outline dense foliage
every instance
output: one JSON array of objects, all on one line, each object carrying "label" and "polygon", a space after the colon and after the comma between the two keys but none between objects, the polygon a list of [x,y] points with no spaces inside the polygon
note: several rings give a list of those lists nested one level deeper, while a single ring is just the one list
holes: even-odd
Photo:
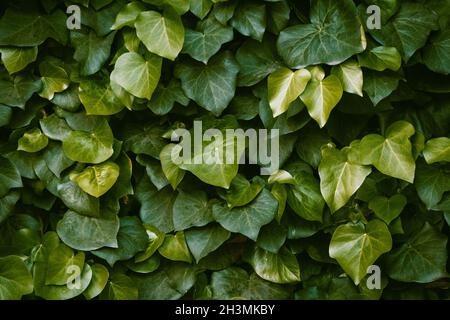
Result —
[{"label": "dense foliage", "polygon": [[[108,299],[295,299],[449,298],[448,240],[450,219],[450,0],[151,0],[1,0],[0,13],[0,299],[40,298],[49,299],[93,298]],[[258,164],[203,164],[173,163],[170,152],[178,146],[169,139],[175,128],[192,128],[195,119],[202,119],[203,128],[280,129],[280,170],[269,177],[261,175]],[[381,29],[368,30],[366,8],[373,3],[381,8]],[[81,29],[68,30],[66,8],[77,4],[81,10]],[[381,289],[367,287],[368,269],[373,264],[381,269]],[[235,141],[209,142],[205,145],[220,148]]]}]

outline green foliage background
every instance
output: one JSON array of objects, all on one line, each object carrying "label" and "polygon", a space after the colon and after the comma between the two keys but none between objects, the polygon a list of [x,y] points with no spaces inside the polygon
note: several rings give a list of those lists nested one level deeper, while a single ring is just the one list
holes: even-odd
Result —
[{"label": "green foliage background", "polygon": [[[95,299],[235,299],[438,299],[449,298],[448,240],[450,219],[450,0],[306,0],[145,0],[141,1],[109,0],[5,0],[0,5],[0,299]],[[170,155],[175,146],[169,138],[175,128],[192,128],[194,119],[202,119],[204,128],[280,129],[281,170],[269,177],[259,175],[259,165],[194,165],[172,163]],[[380,30],[365,30],[369,4],[380,5],[382,25]],[[81,30],[68,30],[66,8],[73,3],[81,8]],[[370,290],[366,284],[368,267],[375,264],[381,268],[381,289]],[[79,284],[73,281],[74,270],[81,271]]]}]

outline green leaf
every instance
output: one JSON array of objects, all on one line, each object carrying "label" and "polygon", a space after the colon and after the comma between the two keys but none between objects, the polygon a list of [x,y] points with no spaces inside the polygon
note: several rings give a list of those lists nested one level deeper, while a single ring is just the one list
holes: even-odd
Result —
[{"label": "green leaf", "polygon": [[427,66],[430,70],[448,75],[450,72],[450,29],[448,26],[446,30],[442,30],[437,34],[431,37],[431,43],[424,48],[423,60]]},{"label": "green leaf", "polygon": [[223,226],[228,231],[240,233],[255,241],[257,240],[260,228],[273,220],[277,210],[278,205],[276,199],[272,196],[270,192],[265,189],[257,196],[257,198],[247,205],[242,207],[230,208],[223,204],[214,204],[212,209],[215,220]]},{"label": "green leaf", "polygon": [[80,63],[80,73],[82,76],[86,76],[94,74],[99,71],[104,64],[108,59],[110,55],[111,46],[114,40],[115,32],[110,33],[107,37],[98,37],[94,31],[90,31],[87,35],[79,32],[71,32],[70,39],[75,48],[74,59]]},{"label": "green leaf", "polygon": [[246,205],[256,198],[257,195],[261,192],[265,185],[265,181],[257,176],[250,182],[242,175],[238,174],[232,181],[229,189],[225,191],[220,190],[219,196],[225,200],[226,200],[229,208],[232,208]]},{"label": "green leaf", "polygon": [[270,74],[268,78],[268,97],[270,106],[274,117],[276,117],[287,111],[290,104],[302,94],[311,78],[311,75],[309,71],[305,69],[301,69],[294,72],[287,68],[282,68]]},{"label": "green leaf", "polygon": [[176,189],[179,184],[183,179],[186,171],[181,170],[172,160],[172,152],[176,146],[175,144],[167,144],[162,150],[160,154],[161,165],[162,167],[162,171],[174,190]]},{"label": "green leaf", "polygon": [[164,86],[160,83],[155,90],[150,101],[149,101],[147,105],[152,112],[158,115],[164,115],[170,112],[177,103],[178,103],[184,106],[188,105],[190,100],[185,95],[181,87],[181,83],[177,79],[173,79],[167,86]]},{"label": "green leaf", "polygon": [[[359,144],[358,151],[360,159],[355,161],[365,165],[373,165],[382,173],[392,177],[404,180],[411,183],[414,181],[415,167],[415,162],[412,156],[410,137],[414,134],[415,130],[411,124],[405,121],[398,121],[389,126],[384,137],[377,134],[370,134],[364,137]],[[350,155],[351,160],[354,156]]]},{"label": "green leaf", "polygon": [[213,251],[220,247],[230,236],[230,232],[224,229],[220,226],[216,224],[212,224],[202,228],[190,229],[185,232],[185,236],[187,244],[195,259],[197,263],[203,258]]},{"label": "green leaf", "polygon": [[37,152],[45,148],[48,144],[48,138],[44,135],[40,129],[34,128],[24,133],[24,134],[18,141],[18,146],[17,150],[32,153]]},{"label": "green leaf", "polygon": [[122,217],[120,220],[120,227],[117,236],[117,247],[109,248],[103,248],[91,252],[96,256],[106,260],[111,267],[118,261],[128,260],[136,255],[137,253],[146,249],[148,241],[148,236],[138,217]]},{"label": "green leaf", "polygon": [[192,262],[192,258],[189,250],[186,243],[185,236],[183,231],[179,231],[174,235],[166,235],[164,242],[158,250],[161,255],[166,258],[170,260],[177,261],[182,261],[190,263]]},{"label": "green leaf", "polygon": [[218,52],[223,44],[233,40],[233,29],[223,25],[213,18],[209,18],[199,22],[196,27],[196,30],[186,29],[183,50],[182,52],[189,54],[192,58],[205,64],[207,64],[209,59]]},{"label": "green leaf", "polygon": [[69,181],[68,182],[57,185],[57,191],[62,202],[70,209],[78,213],[83,215],[95,217],[99,217],[100,213],[100,209],[99,200],[89,195],[79,188],[77,184],[73,182]]},{"label": "green leaf", "polygon": [[50,38],[54,39],[62,44],[65,44],[67,40],[66,16],[62,11],[56,10],[52,15],[44,15],[37,12],[27,12],[14,10],[10,8],[5,13],[0,21],[0,45],[5,46],[6,45],[24,47],[34,47],[42,44],[46,39]]},{"label": "green leaf", "polygon": [[369,207],[375,214],[378,218],[382,219],[385,223],[389,225],[394,219],[398,217],[407,203],[406,197],[400,194],[397,194],[389,198],[382,196],[378,196],[372,199],[369,203]]},{"label": "green leaf", "polygon": [[333,66],[331,73],[338,77],[342,85],[343,91],[361,96],[363,96],[362,90],[363,86],[363,74],[359,64],[353,60],[347,60],[347,61],[337,66]]},{"label": "green leaf", "polygon": [[116,97],[113,93],[112,89],[109,84],[104,81],[95,81],[90,80],[81,82],[79,89],[79,98],[86,110],[87,115],[110,115],[115,114],[119,112],[123,109],[123,105]]},{"label": "green leaf", "polygon": [[0,300],[17,300],[21,299],[23,295],[31,294],[33,290],[33,282],[32,277],[25,264],[23,260],[18,256],[8,256],[4,257],[0,257]]},{"label": "green leaf", "polygon": [[46,273],[45,281],[45,285],[67,285],[70,281],[71,272],[69,268],[78,267],[80,271],[84,268],[85,256],[83,252],[76,253],[75,255],[72,249],[63,244],[59,244],[59,246],[54,249],[49,253],[48,260],[48,265]]},{"label": "green leaf", "polygon": [[282,248],[278,254],[275,254],[255,246],[248,254],[245,258],[247,262],[251,264],[257,274],[262,278],[268,281],[276,283],[294,283],[300,281],[300,269],[295,255],[285,248]]},{"label": "green leaf", "polygon": [[22,181],[19,170],[16,167],[9,159],[0,156],[0,167],[2,168],[0,172],[0,198],[6,195],[10,189],[15,188],[19,188],[23,186]]},{"label": "green leaf", "polygon": [[58,59],[51,57],[49,57],[39,64],[39,70],[41,75],[42,85],[42,89],[39,94],[42,97],[49,100],[53,99],[55,93],[61,92],[65,90],[69,87],[70,81],[69,76],[67,72],[64,67],[63,62]]},{"label": "green leaf", "polygon": [[[257,246],[267,251],[272,253],[277,254],[286,241],[287,235],[287,230],[277,222],[274,221],[269,224],[263,227],[260,233],[256,242]],[[273,195],[273,189],[272,192]]]},{"label": "green leaf", "polygon": [[368,95],[370,99],[375,106],[381,101],[386,98],[398,87],[400,78],[397,74],[390,72],[383,72],[383,73],[366,70],[364,73],[364,82],[363,89]]},{"label": "green leaf", "polygon": [[118,247],[117,236],[119,228],[119,220],[117,217],[105,218],[101,218],[89,217],[77,214],[76,212],[68,211],[58,223],[56,229],[59,236],[64,243],[73,248],[78,250],[89,251],[98,249],[105,246],[116,248]]},{"label": "green leaf", "polygon": [[385,46],[396,47],[401,54],[404,60],[408,61],[418,49],[424,46],[431,31],[437,28],[436,17],[435,13],[430,10],[423,5],[418,3],[403,3],[398,13],[390,19],[386,24],[382,25],[380,30],[372,30],[371,34],[373,35],[378,42]]},{"label": "green leaf", "polygon": [[76,182],[81,189],[90,195],[97,198],[101,196],[107,192],[115,183],[119,177],[120,167],[113,162],[107,162],[102,164],[88,167],[79,173],[75,172],[71,173],[70,177],[71,181]]},{"label": "green leaf", "polygon": [[262,43],[251,39],[245,41],[241,47],[236,51],[236,59],[239,64],[240,68],[238,76],[238,86],[251,86],[261,81],[267,76],[281,67],[281,63],[275,58],[275,51],[271,44],[271,42],[267,40],[263,40]]},{"label": "green leaf", "polygon": [[159,56],[151,55],[146,59],[143,58],[135,52],[123,53],[116,62],[115,67],[110,77],[111,81],[113,81],[135,96],[140,98],[151,99],[153,93],[159,81],[161,70],[162,60]]},{"label": "green leaf", "polygon": [[212,58],[206,65],[196,62],[186,62],[181,64],[177,64],[175,70],[175,76],[181,80],[183,89],[186,95],[197,103],[202,107],[218,116],[224,111],[234,96],[236,85],[236,76],[239,71],[239,67],[231,53],[227,51]]},{"label": "green leaf", "polygon": [[363,47],[361,31],[361,25],[357,16],[357,12],[353,1],[347,0],[340,1],[339,4],[331,0],[319,0],[312,3],[310,18],[311,24],[300,24],[289,27],[281,32],[277,41],[278,51],[290,68],[297,68],[324,63],[333,65],[338,64],[346,60],[355,54],[363,51]]},{"label": "green leaf", "polygon": [[325,203],[322,197],[319,182],[310,172],[301,171],[293,175],[296,181],[295,185],[289,185],[287,197],[287,201],[292,210],[301,217],[309,221],[317,221],[322,222],[323,210]]},{"label": "green leaf", "polygon": [[190,11],[196,16],[201,19],[204,19],[211,9],[212,5],[213,4],[211,0],[190,0]]},{"label": "green leaf", "polygon": [[433,207],[440,202],[444,193],[450,190],[450,174],[443,168],[436,165],[426,165],[420,162],[417,167],[416,177],[415,182],[415,186],[419,197],[422,201],[427,207],[429,209]]},{"label": "green leaf", "polygon": [[393,71],[397,71],[401,66],[402,61],[401,56],[397,49],[394,47],[390,47],[380,46],[372,49],[364,51],[362,54],[358,55],[358,61],[360,66],[368,68],[374,70],[379,71],[383,71],[389,69]]},{"label": "green leaf", "polygon": [[106,288],[101,294],[99,298],[102,300],[137,300],[139,295],[137,286],[135,282],[131,278],[124,274],[118,273],[114,273],[111,278],[108,282]]},{"label": "green leaf", "polygon": [[341,99],[343,92],[343,88],[339,78],[334,75],[331,75],[323,79],[318,80],[313,77],[312,81],[307,86],[304,92],[300,96],[301,99],[306,106],[311,117],[318,123],[321,128],[324,127],[327,122],[331,112]]},{"label": "green leaf", "polygon": [[15,107],[24,108],[27,101],[31,98],[33,94],[41,90],[42,86],[41,80],[37,80],[33,78],[18,75],[9,80],[0,79],[0,103]]},{"label": "green leaf", "polygon": [[70,160],[86,163],[99,163],[108,159],[113,153],[113,135],[107,121],[99,121],[93,128],[91,132],[81,131],[72,131],[63,141],[63,151]]},{"label": "green leaf", "polygon": [[65,139],[71,130],[67,123],[64,119],[59,118],[56,114],[53,114],[38,121],[43,132],[48,138],[61,141]]},{"label": "green leaf", "polygon": [[389,276],[393,279],[398,281],[409,282],[428,283],[444,277],[449,277],[446,271],[447,255],[446,244],[447,246],[447,237],[434,229],[429,223],[425,223],[421,230],[413,235],[400,247],[393,250],[388,256],[386,260],[386,269]]},{"label": "green leaf", "polygon": [[207,195],[204,191],[198,190],[194,190],[192,191],[180,191],[173,205],[173,223],[175,230],[184,230],[193,227],[199,227],[204,226],[213,220],[211,205],[208,201]]},{"label": "green leaf", "polygon": [[321,192],[331,211],[332,214],[344,206],[355,192],[360,188],[366,178],[371,172],[370,167],[364,166],[353,162],[348,159],[348,149],[346,148],[340,151],[331,146],[327,146],[322,149],[322,158],[319,166],[320,184]]},{"label": "green leaf", "polygon": [[444,137],[439,137],[441,138],[436,138],[428,140],[423,151],[424,158],[428,164],[432,164],[432,163],[444,161],[446,162],[450,162],[450,138]]},{"label": "green leaf", "polygon": [[3,63],[9,74],[12,74],[22,70],[31,63],[35,61],[37,57],[38,51],[38,47],[24,48],[17,48],[12,47],[8,48],[0,48],[1,58]]},{"label": "green leaf", "polygon": [[386,225],[382,222],[378,220],[372,220],[366,226],[360,222],[356,224],[352,223],[348,223],[340,226],[334,231],[329,248],[329,255],[337,260],[339,264],[352,279],[357,286],[367,274],[367,268],[373,264],[382,254],[391,250],[392,244],[392,238]]},{"label": "green leaf", "polygon": [[126,26],[130,27],[134,27],[134,24],[137,18],[141,12],[145,10],[145,6],[141,3],[136,1],[133,1],[124,6],[117,15],[114,23],[111,27],[112,30],[118,30]]},{"label": "green leaf", "polygon": [[180,17],[172,8],[166,7],[162,15],[155,11],[147,11],[140,13],[136,20],[135,25],[137,34],[148,50],[153,53],[162,57],[172,60],[176,58],[182,49],[184,41],[184,28]]},{"label": "green leaf", "polygon": [[139,263],[144,261],[150,258],[163,243],[164,242],[165,234],[152,225],[145,224],[144,227],[146,231],[148,238],[148,243],[147,247],[144,252],[136,254],[135,259],[134,258],[135,263]]},{"label": "green leaf", "polygon": [[101,264],[97,263],[91,266],[92,274],[92,279],[89,285],[83,293],[83,295],[86,299],[90,300],[98,296],[102,292],[106,285],[108,281],[109,276],[109,272],[107,268]]},{"label": "green leaf", "polygon": [[230,22],[231,26],[245,36],[249,36],[254,39],[260,41],[262,40],[266,27],[266,5],[258,2],[247,1],[245,2],[239,3],[232,18]]}]

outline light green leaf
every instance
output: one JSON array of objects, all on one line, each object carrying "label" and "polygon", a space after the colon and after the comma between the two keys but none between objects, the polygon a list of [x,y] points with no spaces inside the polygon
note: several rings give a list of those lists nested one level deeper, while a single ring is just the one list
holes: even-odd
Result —
[{"label": "light green leaf", "polygon": [[115,114],[121,111],[125,107],[116,97],[113,92],[111,87],[108,83],[104,81],[90,80],[85,80],[80,83],[79,90],[79,98],[86,110],[86,115],[110,115]]},{"label": "light green leaf", "polygon": [[77,161],[85,163],[99,163],[108,159],[113,153],[113,137],[112,132],[106,120],[102,119],[104,121],[98,121],[91,132],[81,131],[72,131],[63,141],[63,150],[67,157],[74,161]]},{"label": "light green leaf", "polygon": [[48,256],[48,263],[45,280],[45,285],[67,285],[70,281],[70,277],[72,273],[69,268],[78,267],[80,271],[84,268],[85,256],[83,252],[75,254],[72,249],[61,243],[61,244],[50,252]]},{"label": "light green leaf", "polygon": [[300,98],[306,106],[311,117],[318,123],[321,128],[324,127],[329,117],[331,112],[341,99],[343,92],[342,84],[337,76],[331,75],[322,80],[318,80],[313,78],[306,88],[306,90],[301,94]]},{"label": "light green leaf", "polygon": [[1,58],[3,63],[9,74],[12,74],[22,70],[28,65],[36,60],[38,52],[38,47],[24,48],[16,48],[12,47],[8,48],[0,48]]},{"label": "light green leaf", "polygon": [[276,117],[287,111],[290,104],[302,94],[311,78],[311,75],[309,71],[305,69],[301,69],[294,72],[287,68],[282,68],[270,74],[268,78],[268,97],[270,106],[274,117]]},{"label": "light green leaf", "polygon": [[343,207],[363,183],[365,179],[371,172],[370,167],[357,164],[350,161],[347,155],[348,151],[347,147],[340,151],[331,146],[327,146],[322,148],[322,158],[319,166],[320,184],[321,192],[331,211],[332,214]]},{"label": "light green leaf", "polygon": [[109,276],[109,272],[107,268],[101,264],[97,263],[91,266],[92,274],[92,279],[89,285],[83,293],[83,295],[86,299],[90,300],[98,296],[102,292],[106,285],[108,281]]},{"label": "light green leaf", "polygon": [[389,225],[394,219],[398,217],[407,203],[406,197],[400,194],[397,194],[389,198],[382,196],[378,196],[372,199],[369,203],[369,207],[375,214],[378,218],[382,219],[385,223]]},{"label": "light green leaf", "polygon": [[356,61],[352,60],[348,60],[343,63],[339,65],[332,68],[331,73],[337,76],[341,82],[344,91],[349,93],[356,94],[360,96],[363,96],[362,90],[363,86],[363,74],[361,69],[359,65]]},{"label": "light green leaf", "polygon": [[213,204],[213,213],[215,220],[221,224],[226,229],[232,232],[237,232],[242,234],[255,241],[256,241],[261,227],[267,224],[274,219],[277,209],[278,203],[268,190],[265,189],[259,194],[257,198],[247,205],[242,207],[230,208],[224,204]]},{"label": "light green leaf", "polygon": [[227,51],[212,58],[207,65],[196,62],[188,62],[176,65],[175,72],[175,76],[181,79],[183,90],[188,97],[196,102],[202,107],[218,116],[219,116],[228,105],[234,96],[236,85],[236,77],[239,71],[239,67],[231,53]]},{"label": "light green leaf", "polygon": [[18,146],[17,150],[32,153],[37,152],[45,148],[48,144],[48,138],[44,135],[40,129],[34,128],[24,133],[24,134],[18,141]]},{"label": "light green leaf", "polygon": [[153,93],[159,81],[161,70],[162,60],[160,57],[150,54],[147,60],[143,58],[135,52],[123,53],[116,62],[114,70],[111,74],[110,79],[121,86],[126,90],[135,96],[141,98],[151,99]]},{"label": "light green leaf", "polygon": [[367,268],[375,262],[382,254],[391,250],[392,244],[392,238],[386,225],[379,220],[372,220],[366,226],[360,222],[356,224],[352,223],[348,223],[340,226],[334,231],[329,248],[329,255],[337,260],[339,264],[352,279],[357,286],[367,274]]},{"label": "light green leaf", "polygon": [[186,171],[180,169],[172,160],[172,152],[176,146],[175,144],[167,144],[162,150],[160,154],[160,158],[162,170],[165,176],[171,185],[174,190],[176,189],[179,184],[183,179]]},{"label": "light green leaf", "polygon": [[423,152],[424,157],[427,163],[430,164],[437,162],[445,161],[446,162],[450,162],[450,138],[444,137],[437,138],[431,139],[426,142],[425,148]]},{"label": "light green leaf", "polygon": [[111,28],[113,30],[118,30],[126,26],[130,27],[134,27],[134,24],[137,18],[141,12],[145,10],[145,7],[141,2],[133,1],[124,6],[117,15],[115,19],[115,21]]},{"label": "light green leaf", "polygon": [[254,177],[250,183],[243,175],[239,174],[232,180],[229,190],[220,190],[219,195],[222,199],[226,200],[229,208],[232,208],[246,205],[256,198],[256,197],[261,191],[265,185],[265,181],[258,176]]},{"label": "light green leaf", "polygon": [[39,69],[41,77],[42,83],[42,89],[39,93],[40,96],[44,98],[49,100],[53,99],[55,93],[61,92],[67,89],[70,83],[70,79],[68,74],[64,67],[63,62],[56,58],[52,57],[49,57],[43,61],[39,65]]},{"label": "light green leaf", "polygon": [[[412,148],[409,138],[414,134],[415,130],[411,124],[405,121],[398,121],[389,126],[384,137],[377,134],[369,134],[362,139],[359,145],[358,150],[360,159],[355,161],[365,165],[373,165],[382,173],[411,183],[414,181],[415,167],[415,162],[412,156]],[[350,158],[354,156],[351,153]]]},{"label": "light green leaf", "polygon": [[182,49],[184,41],[184,28],[180,16],[171,8],[167,6],[162,15],[155,11],[147,11],[140,13],[135,23],[136,30],[138,36],[150,52],[165,58],[172,60],[176,58]]},{"label": "light green leaf", "polygon": [[153,255],[159,247],[163,244],[165,236],[166,235],[157,228],[151,225],[145,224],[144,223],[144,227],[146,231],[148,238],[148,243],[147,247],[144,252],[140,253],[138,253],[135,257],[134,262],[137,263],[143,262],[153,256]]},{"label": "light green leaf", "polygon": [[190,263],[192,262],[192,258],[189,250],[186,243],[185,236],[183,231],[179,231],[174,235],[166,235],[164,242],[158,250],[161,255],[166,258],[170,260],[177,261],[182,261]]},{"label": "light green leaf", "polygon": [[90,195],[97,198],[101,196],[107,192],[115,183],[119,175],[120,169],[118,165],[113,162],[107,162],[102,164],[88,167],[81,172],[74,172],[70,174],[71,181],[76,182],[81,189]]}]

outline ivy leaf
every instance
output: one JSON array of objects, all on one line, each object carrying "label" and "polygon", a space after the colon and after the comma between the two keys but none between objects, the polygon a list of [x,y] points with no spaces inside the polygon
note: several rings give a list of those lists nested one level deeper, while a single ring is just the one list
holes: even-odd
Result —
[{"label": "ivy leaf", "polygon": [[425,223],[421,230],[410,237],[407,242],[400,247],[393,250],[388,256],[386,260],[386,269],[389,277],[398,281],[409,282],[428,283],[444,277],[449,277],[446,271],[447,255],[446,244],[447,246],[447,237],[434,229],[429,223]]},{"label": "ivy leaf", "polygon": [[115,32],[110,33],[107,37],[99,37],[91,30],[87,35],[79,32],[72,32],[70,37],[71,41],[75,48],[74,59],[80,63],[80,73],[82,76],[86,76],[94,74],[100,70],[103,65],[108,59],[110,55],[111,46],[115,36]]},{"label": "ivy leaf", "polygon": [[192,229],[185,231],[185,235],[188,246],[197,263],[203,258],[207,256],[211,252],[215,250],[221,246],[230,236],[230,232],[224,229],[220,226],[216,224],[212,224],[202,228]]},{"label": "ivy leaf", "polygon": [[450,162],[450,138],[444,137],[439,137],[441,138],[436,138],[428,140],[423,151],[424,158],[428,164],[432,164],[432,163],[444,161],[446,162]]},{"label": "ivy leaf", "polygon": [[445,30],[441,30],[437,35],[431,37],[431,43],[424,48],[423,60],[429,69],[435,72],[446,74],[448,75],[450,72],[450,27]]},{"label": "ivy leaf", "polygon": [[339,264],[352,279],[357,286],[367,274],[367,268],[375,262],[382,254],[391,250],[392,244],[392,238],[386,225],[382,222],[378,220],[372,220],[366,226],[360,222],[356,224],[350,223],[340,226],[334,231],[329,248],[329,255],[337,260]]},{"label": "ivy leaf", "polygon": [[365,166],[354,163],[349,160],[347,154],[349,149],[345,148],[340,151],[333,147],[327,146],[322,149],[322,158],[319,166],[320,184],[321,193],[329,206],[332,214],[344,206],[355,192],[360,188],[366,178],[371,172],[370,167]]},{"label": "ivy leaf", "polygon": [[192,58],[205,64],[207,64],[208,60],[219,51],[223,44],[233,40],[233,31],[231,27],[226,27],[213,18],[208,18],[207,20],[201,21],[197,24],[196,30],[186,29],[184,44],[182,52],[189,54]]},{"label": "ivy leaf", "polygon": [[324,63],[333,65],[338,64],[346,60],[355,54],[364,50],[361,38],[361,25],[358,18],[356,8],[353,1],[347,0],[340,1],[339,4],[331,0],[319,0],[312,3],[310,18],[311,24],[301,24],[289,27],[281,32],[277,41],[278,51],[290,68],[297,68]]},{"label": "ivy leaf", "polygon": [[85,131],[72,131],[63,141],[63,148],[64,152],[69,159],[85,163],[99,163],[108,159],[113,153],[113,135],[107,121],[99,121],[90,133]]},{"label": "ivy leaf", "polygon": [[59,221],[56,228],[58,235],[64,243],[70,247],[78,250],[89,251],[98,249],[105,246],[116,248],[118,247],[117,239],[117,235],[119,228],[119,219],[115,216],[111,218],[103,218],[89,217],[77,214],[77,212],[69,211],[64,214],[63,219]]},{"label": "ivy leaf", "polygon": [[220,189],[219,196],[227,201],[228,207],[231,208],[243,206],[249,203],[261,192],[265,185],[265,181],[257,176],[250,182],[242,175],[238,174],[232,181],[229,190],[224,191]]},{"label": "ivy leaf", "polygon": [[213,4],[211,0],[190,0],[190,11],[196,16],[200,19],[203,20],[209,12],[210,11]]},{"label": "ivy leaf", "polygon": [[433,30],[437,28],[436,17],[435,13],[430,10],[423,5],[418,3],[403,3],[400,8],[399,12],[389,20],[386,24],[382,25],[381,30],[372,30],[371,34],[374,36],[377,41],[386,46],[396,47],[401,54],[404,60],[408,61],[417,50],[425,45],[429,34]]},{"label": "ivy leaf", "polygon": [[115,183],[119,177],[120,167],[113,162],[107,162],[105,163],[88,167],[79,173],[74,172],[70,175],[70,179],[78,184],[81,189],[90,195],[98,198],[107,192]]},{"label": "ivy leaf", "polygon": [[82,215],[97,217],[99,217],[100,213],[100,209],[99,200],[89,195],[79,188],[77,184],[71,181],[70,181],[57,185],[57,191],[62,202],[70,209]]},{"label": "ivy leaf", "polygon": [[400,78],[397,74],[390,72],[383,72],[383,73],[366,70],[364,73],[364,82],[363,89],[368,95],[373,104],[376,106],[379,102],[387,97],[398,87]]},{"label": "ivy leaf", "polygon": [[69,87],[70,81],[69,76],[67,72],[64,68],[62,61],[52,57],[48,58],[39,64],[39,70],[41,75],[42,85],[42,89],[39,94],[42,97],[49,100],[53,99],[55,93],[61,92],[65,90]]},{"label": "ivy leaf", "polygon": [[382,196],[378,196],[372,199],[369,203],[369,208],[374,211],[376,216],[381,219],[387,224],[389,225],[394,219],[398,217],[407,203],[406,197],[400,194],[398,194],[389,198]]},{"label": "ivy leaf", "polygon": [[409,123],[405,121],[397,121],[390,126],[386,131],[385,137],[377,134],[371,134],[364,137],[361,141],[358,148],[360,155],[360,163],[364,165],[373,165],[381,172],[386,175],[401,179],[411,183],[414,181],[415,167],[415,162],[412,156],[411,143],[409,139],[415,132],[414,127]]},{"label": "ivy leaf", "polygon": [[9,74],[12,74],[22,70],[31,63],[35,61],[37,57],[38,51],[38,47],[22,48],[17,48],[12,47],[8,48],[0,48],[1,58],[3,63]]},{"label": "ivy leaf", "polygon": [[79,88],[79,98],[86,110],[87,115],[110,115],[115,114],[121,111],[124,107],[123,105],[114,94],[112,89],[110,85],[104,81],[89,80],[87,81],[81,81]]},{"label": "ivy leaf", "polygon": [[181,79],[183,90],[188,97],[196,102],[202,107],[218,116],[224,111],[234,96],[236,85],[236,77],[239,71],[239,67],[231,53],[227,51],[212,58],[206,65],[196,62],[188,62],[176,65],[175,72],[175,76]]},{"label": "ivy leaf", "polygon": [[118,30],[126,26],[130,27],[134,27],[134,24],[140,13],[145,10],[145,6],[141,3],[136,1],[129,3],[123,7],[117,15],[114,23],[111,27],[112,30]]},{"label": "ivy leaf", "polygon": [[19,256],[8,256],[4,257],[0,257],[0,296],[1,300],[17,300],[21,299],[23,295],[29,294],[33,292],[33,279],[24,262]]},{"label": "ivy leaf", "polygon": [[164,242],[158,250],[161,255],[166,258],[170,260],[177,261],[182,261],[190,263],[192,262],[192,258],[189,250],[186,243],[185,236],[183,231],[179,231],[174,235],[166,235]]},{"label": "ivy leaf", "polygon": [[383,71],[389,69],[393,71],[397,71],[401,66],[402,59],[400,54],[396,48],[394,47],[379,46],[374,48],[370,50],[367,50],[357,56],[358,58],[359,65],[376,71]]},{"label": "ivy leaf", "polygon": [[83,293],[83,295],[86,299],[90,300],[98,296],[102,292],[106,285],[108,281],[109,276],[109,272],[107,268],[101,264],[97,263],[91,266],[92,274],[92,279],[89,285]]},{"label": "ivy leaf", "polygon": [[254,39],[260,41],[262,40],[266,27],[266,5],[258,2],[246,1],[238,5],[232,18],[230,22],[231,26],[233,27],[245,36],[249,36]]},{"label": "ivy leaf", "polygon": [[255,271],[260,277],[268,281],[276,283],[294,283],[300,281],[300,269],[295,255],[285,248],[283,248],[276,254],[270,252],[255,246],[248,254],[245,259],[251,264]]},{"label": "ivy leaf", "polygon": [[67,41],[66,15],[62,11],[56,10],[52,15],[43,15],[36,12],[26,12],[9,9],[8,8],[0,21],[0,45],[5,46],[34,47],[43,43],[47,38],[52,38],[64,45]]},{"label": "ivy leaf", "polygon": [[259,231],[262,226],[267,224],[274,219],[278,205],[276,199],[272,196],[270,192],[265,189],[257,196],[257,198],[247,205],[242,207],[230,208],[223,204],[214,204],[212,208],[215,220],[223,226],[227,230],[240,233],[255,241],[257,239]]},{"label": "ivy leaf", "polygon": [[172,160],[172,152],[175,147],[176,149],[176,144],[167,144],[161,151],[160,156],[162,171],[174,190],[176,189],[179,184],[183,179],[186,171],[180,169]]},{"label": "ivy leaf", "polygon": [[348,60],[343,63],[333,67],[331,73],[337,76],[341,82],[344,91],[350,93],[356,94],[360,96],[363,96],[362,90],[363,86],[363,74],[361,69],[358,63],[352,60]]},{"label": "ivy leaf", "polygon": [[418,163],[417,170],[415,182],[415,186],[419,197],[425,204],[429,209],[433,207],[440,202],[444,193],[450,190],[450,174],[442,168],[436,165],[430,165],[428,166],[422,163]]},{"label": "ivy leaf", "polygon": [[274,118],[280,115],[288,110],[290,104],[302,94],[311,78],[311,75],[309,71],[305,69],[301,69],[294,72],[287,68],[282,68],[270,74],[268,78],[268,96],[269,102]]},{"label": "ivy leaf", "polygon": [[106,260],[111,267],[118,261],[127,260],[135,256],[139,252],[145,250],[147,246],[148,238],[146,231],[137,217],[122,217],[120,220],[120,227],[117,236],[117,248],[103,248],[91,252],[96,256]]},{"label": "ivy leaf", "polygon": [[147,247],[144,252],[140,253],[136,255],[134,261],[137,263],[143,262],[153,256],[153,255],[157,250],[163,243],[164,242],[165,234],[155,227],[151,225],[145,224],[144,223],[144,227],[146,231],[148,238],[148,242]]},{"label": "ivy leaf", "polygon": [[166,86],[164,86],[160,83],[154,92],[151,99],[147,105],[154,114],[160,115],[164,115],[170,112],[176,103],[178,103],[184,106],[188,105],[190,100],[185,95],[181,87],[180,81],[174,79]]},{"label": "ivy leaf", "polygon": [[162,15],[155,11],[149,11],[141,12],[136,20],[135,24],[137,35],[141,40],[149,51],[155,54],[174,61],[182,49],[184,41],[184,28],[180,16],[171,8],[167,7],[164,11]]},{"label": "ivy leaf", "polygon": [[213,220],[212,211],[207,195],[204,191],[198,191],[194,190],[188,192],[180,191],[173,205],[173,221],[175,230],[184,230],[193,227],[193,226],[198,227],[204,226]]},{"label": "ivy leaf", "polygon": [[301,99],[306,106],[311,117],[318,123],[321,128],[324,127],[329,117],[331,112],[341,99],[343,93],[343,89],[339,78],[334,75],[331,75],[323,79],[318,80],[313,77],[307,86],[305,90],[300,96]]},{"label": "ivy leaf", "polygon": [[9,80],[0,79],[0,103],[15,107],[24,108],[27,101],[31,98],[33,94],[40,91],[42,87],[42,81],[31,78],[18,75]]},{"label": "ivy leaf", "polygon": [[37,152],[45,148],[48,144],[48,138],[44,135],[40,129],[34,128],[24,133],[24,134],[18,141],[18,146],[17,150],[26,152],[33,153]]},{"label": "ivy leaf", "polygon": [[16,167],[9,159],[0,156],[0,166],[2,169],[0,172],[0,197],[4,197],[10,189],[15,188],[19,188],[23,186],[22,181],[19,170]]},{"label": "ivy leaf", "polygon": [[161,70],[162,60],[160,57],[153,55],[149,55],[147,61],[135,52],[123,53],[116,62],[115,67],[110,77],[111,81],[113,81],[135,96],[141,98],[150,99],[159,81]]}]

